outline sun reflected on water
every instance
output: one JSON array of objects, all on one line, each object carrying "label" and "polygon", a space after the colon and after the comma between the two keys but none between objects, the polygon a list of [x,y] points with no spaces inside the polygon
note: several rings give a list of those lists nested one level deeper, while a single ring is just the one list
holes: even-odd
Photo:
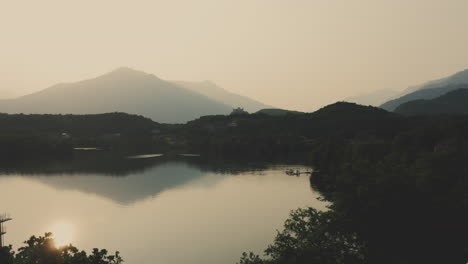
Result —
[{"label": "sun reflected on water", "polygon": [[72,224],[65,222],[57,222],[52,225],[48,230],[52,232],[55,243],[56,246],[59,247],[71,244],[73,241],[75,228]]}]

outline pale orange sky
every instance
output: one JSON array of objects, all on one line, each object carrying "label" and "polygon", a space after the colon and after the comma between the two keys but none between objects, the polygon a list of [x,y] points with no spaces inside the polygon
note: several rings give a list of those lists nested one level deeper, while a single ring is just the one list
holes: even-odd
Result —
[{"label": "pale orange sky", "polygon": [[278,107],[309,111],[351,95],[382,89],[402,90],[408,86],[448,75],[468,67],[468,1],[464,0],[220,0],[75,0],[0,0],[0,97],[16,96],[43,89],[59,82],[69,82],[94,77],[121,66],[126,66],[155,74],[161,78],[172,80],[211,80],[228,90],[239,93]]}]

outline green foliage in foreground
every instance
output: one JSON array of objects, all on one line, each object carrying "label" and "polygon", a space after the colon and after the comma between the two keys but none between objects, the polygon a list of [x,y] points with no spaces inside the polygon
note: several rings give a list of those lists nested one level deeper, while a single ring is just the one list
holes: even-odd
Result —
[{"label": "green foliage in foreground", "polygon": [[81,251],[75,247],[71,245],[60,247],[56,247],[51,233],[46,233],[44,237],[41,236],[37,237],[33,236],[28,240],[24,242],[26,245],[18,249],[16,253],[13,251],[11,246],[0,248],[0,263],[3,264],[119,264],[123,263],[123,259],[120,256],[118,251],[113,255],[108,255],[108,251],[104,249],[100,250],[96,248],[88,255],[85,251]]},{"label": "green foliage in foreground", "polygon": [[339,222],[339,218],[334,211],[328,211],[324,212],[311,208],[302,208],[292,212],[289,219],[284,223],[284,229],[278,233],[273,243],[265,250],[266,260],[251,252],[248,254],[244,252],[240,260],[239,264],[268,264],[291,263],[344,264],[365,263],[366,247],[357,237],[356,233],[347,231],[343,227],[343,223]]}]

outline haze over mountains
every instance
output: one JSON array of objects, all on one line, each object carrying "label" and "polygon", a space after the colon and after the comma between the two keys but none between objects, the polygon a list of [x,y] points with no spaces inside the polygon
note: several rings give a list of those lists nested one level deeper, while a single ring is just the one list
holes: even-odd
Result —
[{"label": "haze over mountains", "polygon": [[123,67],[96,78],[73,83],[58,84],[44,90],[28,95],[13,99],[0,100],[0,112],[9,113],[87,114],[92,114],[110,112],[123,112],[145,116],[157,122],[168,123],[183,123],[205,115],[228,114],[236,107],[243,107],[251,111],[256,111],[268,106],[246,97],[230,93],[210,82],[193,83],[187,82],[171,82],[160,79],[154,75]]},{"label": "haze over mountains", "polygon": [[[0,100],[0,112],[9,113],[67,114],[92,114],[114,112],[122,112],[141,115],[161,123],[183,123],[207,115],[225,115],[230,113],[233,108],[242,107],[248,112],[253,113],[263,109],[265,114],[274,114],[291,112],[275,108],[247,97],[229,92],[209,81],[198,82],[176,81],[166,81],[159,78],[154,75],[123,67],[98,77],[73,83],[62,83],[32,94],[13,99],[6,99]],[[400,93],[400,97],[383,103],[380,107],[388,111],[394,111],[401,105],[416,100],[429,100],[437,98],[457,89],[468,88],[468,69],[445,78],[410,87]],[[367,105],[377,106],[387,98],[395,97],[398,93],[394,91],[384,90],[380,90],[367,94],[345,98],[346,101]],[[418,113],[429,107],[434,106],[434,103],[418,101]],[[441,108],[445,104],[437,104],[437,111],[444,112]],[[457,107],[444,110],[452,113]],[[416,103],[410,106],[415,107]]]},{"label": "haze over mountains", "polygon": [[416,100],[424,99],[428,100],[433,99],[455,90],[464,88],[468,88],[468,68],[445,78],[440,79],[427,82],[423,84],[415,86],[412,86],[403,91],[398,98],[391,100],[381,105],[380,107],[388,111],[393,111],[399,106],[404,103]]},{"label": "haze over mountains", "polygon": [[251,113],[263,109],[268,108],[272,108],[272,106],[267,105],[247,97],[232,93],[218,86],[214,83],[210,81],[197,82],[177,81],[172,81],[177,85],[191,90],[206,96],[217,101],[222,102],[233,107],[241,107],[245,110]]},{"label": "haze over mountains", "polygon": [[352,96],[345,98],[344,101],[349,102],[365,105],[378,106],[384,103],[388,100],[395,97],[398,93],[397,91],[391,90],[378,90],[369,93],[359,94],[361,95]]},{"label": "haze over mountains", "polygon": [[343,101],[357,103],[363,105],[379,106],[381,108],[391,112],[395,112],[405,115],[426,115],[449,114],[468,114],[468,98],[467,94],[468,88],[468,68],[447,77],[426,82],[422,84],[411,86],[400,92],[389,90],[379,90],[365,94],[345,98]]}]

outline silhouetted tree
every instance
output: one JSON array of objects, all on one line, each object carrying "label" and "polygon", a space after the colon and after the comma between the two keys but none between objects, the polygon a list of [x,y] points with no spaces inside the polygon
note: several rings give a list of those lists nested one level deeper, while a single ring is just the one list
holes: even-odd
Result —
[{"label": "silhouetted tree", "polygon": [[0,263],[5,264],[14,264],[14,253],[11,246],[7,246],[9,247],[0,247]]},{"label": "silhouetted tree", "polygon": [[249,113],[242,108],[240,107],[233,109],[231,113],[229,114],[232,115],[248,115]]},{"label": "silhouetted tree", "polygon": [[47,233],[42,237],[33,236],[23,243],[27,244],[17,250],[19,251],[15,254],[12,250],[11,246],[0,248],[0,263],[5,264],[120,264],[124,262],[118,251],[113,255],[108,255],[108,251],[104,249],[100,250],[95,248],[89,257],[86,252],[78,250],[77,248],[71,245],[56,247],[54,240],[52,238],[52,233]]},{"label": "silhouetted tree", "polygon": [[280,264],[286,263],[291,264],[313,263],[322,264],[341,264],[366,263],[365,259],[366,255],[366,245],[362,243],[354,232],[350,230],[346,230],[340,221],[335,212],[331,211],[322,212],[312,208],[305,208],[294,210],[284,224],[284,230],[280,231],[276,236],[273,243],[264,251],[267,258],[263,260],[259,256],[252,253],[243,253],[239,264],[259,264],[263,263]]}]

